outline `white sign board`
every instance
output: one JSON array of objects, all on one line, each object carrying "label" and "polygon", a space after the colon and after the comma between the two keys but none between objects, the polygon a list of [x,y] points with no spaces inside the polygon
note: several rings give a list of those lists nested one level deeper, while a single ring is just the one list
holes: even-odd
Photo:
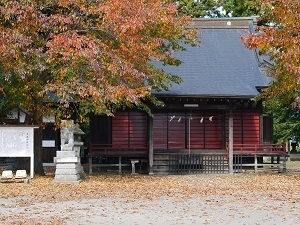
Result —
[{"label": "white sign board", "polygon": [[30,175],[32,179],[33,177],[34,165],[34,128],[38,128],[37,127],[29,126],[0,126],[0,157],[29,157],[31,158],[30,163]]}]

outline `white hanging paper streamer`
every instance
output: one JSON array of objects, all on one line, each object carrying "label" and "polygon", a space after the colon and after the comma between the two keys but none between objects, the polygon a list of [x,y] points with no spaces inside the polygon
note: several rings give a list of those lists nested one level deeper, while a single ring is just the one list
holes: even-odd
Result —
[{"label": "white hanging paper streamer", "polygon": [[171,117],[169,121],[170,123],[175,117],[175,115],[171,116]]},{"label": "white hanging paper streamer", "polygon": [[[205,122],[204,121],[204,119],[208,118],[209,121],[213,121],[213,117],[215,116],[211,116],[209,117],[202,117],[201,116],[200,122],[201,123]],[[174,114],[172,117],[171,115],[169,122],[170,122],[176,117]],[[178,122],[181,122],[182,117],[181,116],[178,118]],[[194,119],[190,114],[190,118],[188,119],[193,120]],[[200,118],[200,117],[195,117],[196,119],[199,118]],[[185,117],[184,118],[185,120]]]}]

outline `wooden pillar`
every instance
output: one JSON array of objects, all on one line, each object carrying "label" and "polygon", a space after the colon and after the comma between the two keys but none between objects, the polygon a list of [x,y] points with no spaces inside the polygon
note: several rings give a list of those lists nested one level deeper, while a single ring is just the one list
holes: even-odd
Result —
[{"label": "wooden pillar", "polygon": [[[290,146],[290,141],[288,141],[287,143],[286,141],[287,151],[289,156],[290,156],[290,149],[291,151]],[[290,159],[291,157],[288,157],[288,161],[292,161]]]},{"label": "wooden pillar", "polygon": [[92,171],[92,157],[90,154],[89,159],[89,174],[90,174],[94,173]]},{"label": "wooden pillar", "polygon": [[119,171],[118,171],[120,175],[122,172],[122,158],[123,157],[119,156]]},{"label": "wooden pillar", "polygon": [[153,117],[149,117],[149,174],[153,174]]},{"label": "wooden pillar", "polygon": [[[283,157],[283,171],[281,172],[286,173],[286,165],[287,157],[285,154]],[[279,156],[279,158],[280,158],[280,157]]]},{"label": "wooden pillar", "polygon": [[228,161],[229,165],[229,173],[232,174],[233,174],[233,112],[231,109],[229,112],[229,163]]},{"label": "wooden pillar", "polygon": [[257,156],[255,153],[254,158],[254,163],[255,173],[258,173],[258,165]]},{"label": "wooden pillar", "polygon": [[265,128],[264,129],[263,122],[263,116],[261,112],[260,111],[259,122],[259,140],[260,142],[258,143],[263,143],[263,138],[264,140],[263,135],[264,137],[263,133],[265,132],[263,132]]},{"label": "wooden pillar", "polygon": [[226,135],[226,119],[225,115],[222,115],[221,118],[221,130],[222,128],[221,132],[222,136],[222,141],[221,139],[222,143],[222,148],[225,149],[226,147],[227,138]]}]

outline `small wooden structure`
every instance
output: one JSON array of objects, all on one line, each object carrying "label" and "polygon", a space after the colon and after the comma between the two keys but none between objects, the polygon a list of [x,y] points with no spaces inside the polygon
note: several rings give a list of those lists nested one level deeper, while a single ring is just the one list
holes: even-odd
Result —
[{"label": "small wooden structure", "polygon": [[199,19],[194,21],[193,26],[201,29],[201,47],[186,46],[186,51],[174,53],[183,62],[179,67],[164,66],[158,63],[154,65],[163,69],[167,72],[179,75],[183,80],[182,84],[174,84],[167,92],[152,92],[165,103],[165,107],[160,108],[152,107],[153,117],[149,116],[144,112],[136,110],[117,111],[113,117],[99,116],[91,116],[91,142],[89,150],[90,173],[96,165],[104,168],[108,166],[117,166],[120,173],[123,167],[131,168],[130,159],[137,159],[141,162],[148,161],[148,167],[143,167],[151,173],[230,173],[243,171],[244,167],[240,168],[239,164],[253,164],[257,171],[262,163],[261,158],[267,156],[285,159],[286,155],[283,146],[264,145],[267,139],[271,144],[272,136],[271,127],[269,127],[263,116],[262,102],[252,100],[264,88],[268,86],[270,79],[264,75],[265,59],[260,57],[257,52],[247,49],[241,41],[241,36],[245,34],[244,30],[254,31],[255,18],[221,18],[217,19]]}]

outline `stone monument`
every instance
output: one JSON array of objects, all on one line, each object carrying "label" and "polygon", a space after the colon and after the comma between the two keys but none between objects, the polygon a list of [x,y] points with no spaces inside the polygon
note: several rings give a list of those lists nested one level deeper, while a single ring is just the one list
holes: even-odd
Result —
[{"label": "stone monument", "polygon": [[81,165],[80,158],[80,149],[82,145],[83,147],[83,142],[81,142],[81,136],[85,133],[79,128],[79,124],[74,124],[74,120],[62,120],[61,125],[61,150],[56,152],[56,157],[54,157],[54,163],[56,164],[55,177],[53,183],[79,183],[85,178],[85,174]]}]

